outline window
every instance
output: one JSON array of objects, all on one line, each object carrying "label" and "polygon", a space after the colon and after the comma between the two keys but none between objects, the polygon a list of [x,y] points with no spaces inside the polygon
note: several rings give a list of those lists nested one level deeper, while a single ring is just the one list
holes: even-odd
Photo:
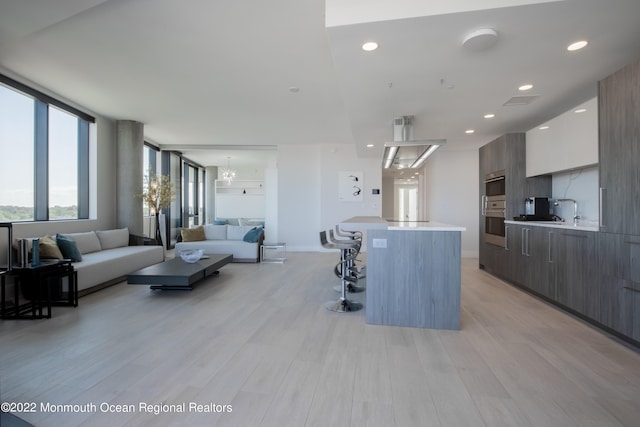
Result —
[{"label": "window", "polygon": [[76,109],[0,74],[0,150],[11,155],[10,161],[5,161],[0,171],[0,221],[41,221],[61,219],[84,219],[89,217],[89,126],[95,119]]},{"label": "window", "polygon": [[[145,177],[149,174],[155,174],[159,173],[157,165],[158,149],[155,147],[145,142],[143,154],[143,172]],[[143,202],[143,216],[150,216],[149,206]]]},{"label": "window", "polygon": [[11,162],[4,162],[0,170],[0,222],[32,220],[34,216],[34,100],[10,89],[0,85],[0,153],[11,153]]},{"label": "window", "polygon": [[78,177],[78,156],[69,154],[77,151],[77,118],[65,112],[54,107],[49,107],[48,160],[48,170],[49,174],[48,187],[48,218],[52,220],[59,219],[71,219],[78,218],[77,202],[78,198],[78,187],[77,183]]}]

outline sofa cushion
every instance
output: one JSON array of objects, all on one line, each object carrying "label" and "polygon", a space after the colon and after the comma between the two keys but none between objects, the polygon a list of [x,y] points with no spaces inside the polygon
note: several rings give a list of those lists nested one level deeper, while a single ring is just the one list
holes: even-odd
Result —
[{"label": "sofa cushion", "polygon": [[129,233],[128,227],[123,228],[111,230],[95,231],[100,243],[102,250],[111,249],[115,248],[120,247],[128,246],[129,240]]},{"label": "sofa cushion", "polygon": [[203,226],[206,240],[227,240],[227,225],[216,225],[208,224]]},{"label": "sofa cushion", "polygon": [[228,225],[227,228],[227,239],[230,240],[238,240],[242,241],[247,232],[253,228],[252,226],[234,226]]},{"label": "sofa cushion", "polygon": [[102,250],[98,237],[94,231],[89,232],[71,233],[63,234],[72,239],[76,242],[76,245],[81,254],[86,254]]},{"label": "sofa cushion", "polygon": [[247,232],[243,238],[243,241],[251,243],[257,243],[262,233],[262,228],[257,227],[253,227],[252,229]]},{"label": "sofa cushion", "polygon": [[77,247],[75,240],[65,235],[59,234],[56,237],[56,242],[64,258],[69,259],[73,262],[78,262],[82,261],[82,256],[80,251]]},{"label": "sofa cushion", "polygon": [[225,225],[229,222],[225,219],[218,219],[214,220],[214,225]]},{"label": "sofa cushion", "polygon": [[57,244],[55,238],[49,235],[47,235],[40,239],[39,248],[39,252],[40,258],[59,259],[63,259],[64,257]]},{"label": "sofa cushion", "polygon": [[197,227],[185,229],[181,229],[182,242],[201,241],[206,240],[205,232],[203,226],[197,226]]}]

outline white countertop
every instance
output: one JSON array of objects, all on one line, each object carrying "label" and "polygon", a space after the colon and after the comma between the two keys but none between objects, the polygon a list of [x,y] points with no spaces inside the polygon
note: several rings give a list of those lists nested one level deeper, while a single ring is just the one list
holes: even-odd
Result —
[{"label": "white countertop", "polygon": [[579,221],[577,225],[574,225],[573,222],[564,222],[542,221],[522,221],[504,220],[505,224],[528,225],[536,227],[544,227],[564,229],[570,230],[589,231],[594,232],[599,231],[599,227],[597,223],[591,222],[583,222]]},{"label": "white countertop", "polygon": [[423,231],[466,231],[466,227],[457,226],[449,224],[431,221],[388,221],[388,229],[391,230]]},{"label": "white countertop", "polygon": [[354,231],[370,229],[382,229],[408,231],[466,231],[465,227],[430,221],[388,221],[378,217],[359,216],[350,218],[342,222],[340,225],[344,230]]},{"label": "white countertop", "polygon": [[348,219],[340,223],[340,227],[344,230],[351,231],[360,231],[368,229],[386,229],[388,225],[387,221],[386,221],[380,217],[372,216],[356,216]]}]

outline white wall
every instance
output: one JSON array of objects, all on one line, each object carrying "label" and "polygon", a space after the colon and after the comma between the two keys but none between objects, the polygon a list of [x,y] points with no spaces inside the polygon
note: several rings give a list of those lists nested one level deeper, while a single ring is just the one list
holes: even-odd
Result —
[{"label": "white wall", "polygon": [[278,147],[278,158],[277,162],[278,176],[278,213],[277,240],[287,244],[287,250],[294,251],[312,251],[317,249],[315,242],[318,240],[318,233],[320,225],[320,187],[321,175],[319,146],[311,146],[283,145]]},{"label": "white wall", "polygon": [[[342,221],[353,216],[381,216],[381,195],[372,195],[372,188],[380,189],[382,185],[380,160],[373,158],[358,158],[353,144],[331,145],[320,146],[320,155],[322,177],[321,186],[321,222],[319,231],[331,228]],[[338,179],[339,173],[345,171],[363,172],[362,193],[364,199],[360,202],[349,202],[339,200],[338,193],[339,186]]]},{"label": "white wall", "polygon": [[478,180],[479,168],[478,149],[472,149],[464,151],[448,151],[440,149],[427,160],[425,168],[425,182],[427,202],[427,220],[441,222],[465,227],[466,231],[462,232],[462,257],[478,257],[479,253],[478,245],[479,231],[479,192]]},{"label": "white wall", "polygon": [[[324,229],[332,228],[341,221],[353,216],[381,216],[381,195],[371,195],[371,188],[381,188],[381,168],[379,159],[358,159],[353,144],[324,144],[299,146],[283,145],[278,146],[277,170],[278,174],[278,233],[277,240],[286,242],[288,251],[316,251],[321,250],[318,233]],[[340,171],[363,171],[363,202],[346,202],[338,200],[338,175]]]}]

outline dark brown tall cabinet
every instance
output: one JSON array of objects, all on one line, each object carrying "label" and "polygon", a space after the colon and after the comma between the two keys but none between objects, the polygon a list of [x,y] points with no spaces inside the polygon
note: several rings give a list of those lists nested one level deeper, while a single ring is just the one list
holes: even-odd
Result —
[{"label": "dark brown tall cabinet", "polygon": [[600,232],[598,238],[599,298],[598,322],[636,341],[640,341],[640,61],[636,61],[599,82],[598,88],[599,104],[599,169],[600,191]]},{"label": "dark brown tall cabinet", "polygon": [[[524,198],[530,196],[551,197],[551,176],[526,178],[526,150],[525,133],[510,133],[502,136],[480,148],[479,153],[479,175],[481,201],[485,191],[484,181],[486,174],[501,170],[505,170],[505,190],[506,202],[505,219],[509,220],[516,216],[524,213]],[[482,206],[480,206],[479,223],[479,261],[480,267],[504,279],[513,280],[515,275],[519,274],[519,269],[515,267],[519,249],[509,244],[515,235],[508,233],[513,232],[507,225],[506,232],[506,248],[487,243],[484,239],[485,225],[485,218],[482,214]]]},{"label": "dark brown tall cabinet", "polygon": [[599,81],[598,89],[599,105],[599,161],[600,199],[600,231],[619,234],[640,235],[640,60]]}]

